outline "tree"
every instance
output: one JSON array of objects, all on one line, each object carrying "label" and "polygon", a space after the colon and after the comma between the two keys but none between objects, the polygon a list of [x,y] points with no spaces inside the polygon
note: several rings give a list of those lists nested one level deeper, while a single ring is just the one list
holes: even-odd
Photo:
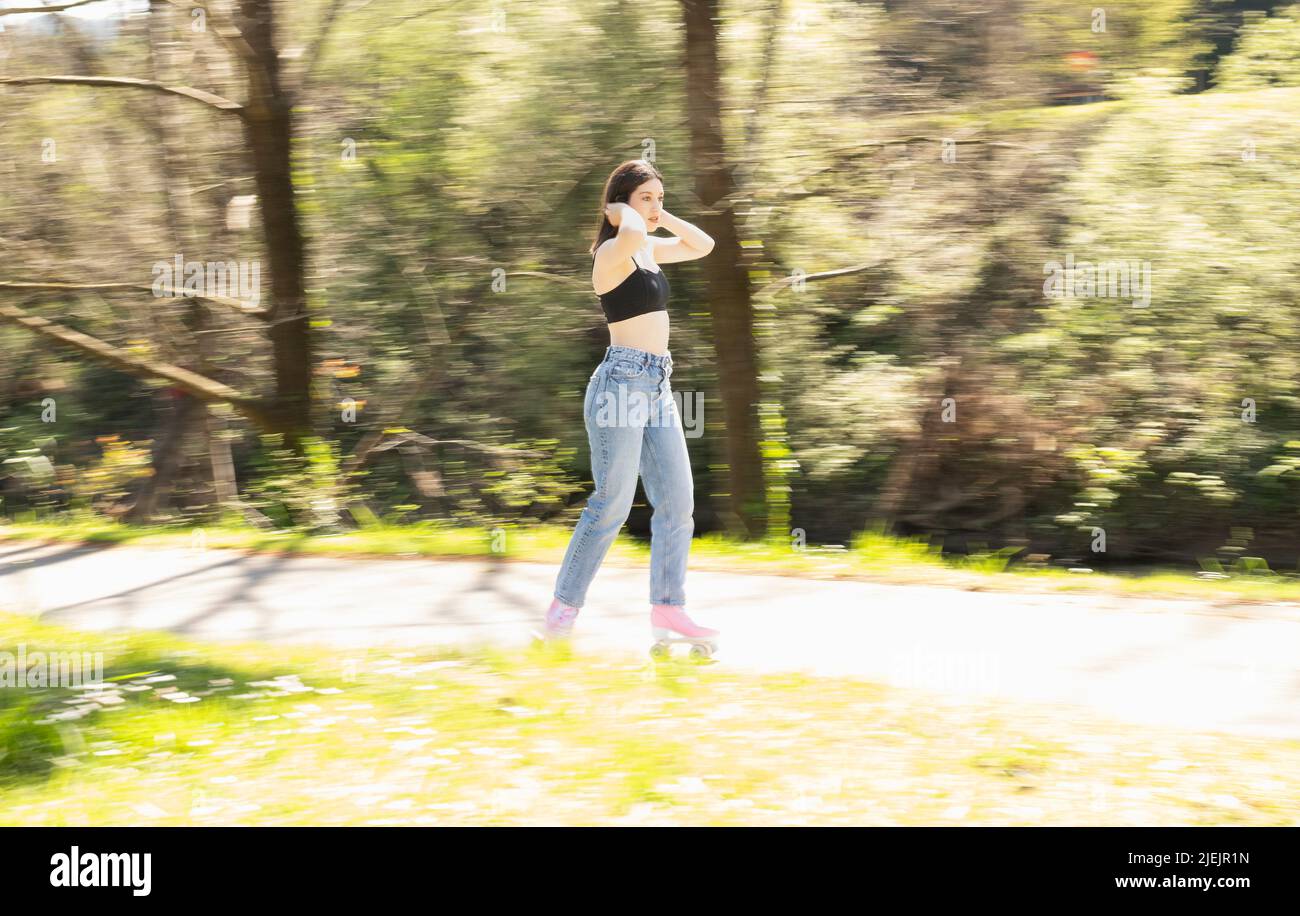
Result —
[{"label": "tree", "polygon": [[718,358],[717,373],[726,422],[725,440],[730,494],[731,526],[752,538],[765,532],[765,498],[757,405],[759,400],[758,369],[749,282],[731,201],[735,188],[722,130],[722,108],[717,28],[718,6],[716,0],[683,0],[688,104],[687,116],[697,197],[706,208],[701,227],[716,240],[716,253],[702,262],[712,317],[714,348]]},{"label": "tree", "polygon": [[[270,304],[255,310],[214,296],[199,297],[208,304],[237,308],[261,324],[271,341],[273,391],[255,397],[180,366],[140,356],[11,305],[0,306],[0,317],[136,376],[167,381],[203,402],[226,402],[266,432],[282,434],[294,449],[312,429],[310,390],[313,363],[305,283],[305,244],[291,176],[291,146],[294,134],[293,109],[342,4],[334,0],[297,76],[288,81],[281,72],[280,53],[276,43],[273,0],[239,0],[239,24],[214,7],[205,11],[214,31],[242,65],[247,96],[243,103],[190,87],[170,85],[151,79],[81,75],[39,75],[0,78],[0,86],[69,85],[153,92],[202,104],[214,117],[237,119],[242,128],[251,160],[270,275]],[[74,285],[45,280],[0,283],[0,290],[29,293],[61,289],[126,287],[130,284]],[[54,13],[91,2],[87,1],[40,9]],[[0,16],[36,11],[34,7],[0,10]]]}]

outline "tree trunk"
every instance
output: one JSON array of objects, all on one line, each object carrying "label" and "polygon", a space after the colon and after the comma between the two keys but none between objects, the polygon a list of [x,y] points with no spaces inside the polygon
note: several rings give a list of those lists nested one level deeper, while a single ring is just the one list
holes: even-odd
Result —
[{"label": "tree trunk", "polygon": [[164,414],[155,438],[150,464],[154,473],[144,480],[135,501],[123,516],[124,522],[145,523],[154,518],[171,494],[180,468],[184,461],[187,444],[200,411],[206,410],[206,406],[177,389],[167,387],[155,397],[155,404],[164,400],[169,406],[162,411],[154,410]]},{"label": "tree trunk", "polygon": [[734,188],[722,131],[722,107],[717,40],[717,0],[683,0],[686,38],[686,58],[690,144],[697,196],[706,210],[700,225],[715,241],[715,253],[701,261],[710,305],[720,393],[726,422],[725,435],[730,494],[727,526],[736,534],[751,538],[763,536],[766,522],[765,488],[757,406],[759,401],[758,368],[749,285],[733,211],[728,199]]},{"label": "tree trunk", "polygon": [[229,439],[226,434],[227,423],[225,419],[215,414],[209,405],[204,405],[205,413],[205,429],[211,467],[215,502],[220,511],[238,504],[238,489],[232,453]]},{"label": "tree trunk", "polygon": [[931,389],[925,382],[922,386],[925,393],[917,405],[916,429],[901,442],[893,457],[879,495],[868,517],[868,526],[884,524],[889,532],[911,506],[915,479],[925,479],[937,457],[938,443],[942,435],[941,410],[942,399],[954,394],[952,388],[958,377],[961,359],[947,359],[936,373],[937,385]]},{"label": "tree trunk", "polygon": [[274,354],[275,407],[270,411],[273,431],[284,434],[286,445],[296,450],[301,438],[312,431],[310,398],[313,361],[307,314],[305,286],[305,246],[296,205],[291,170],[292,98],[281,85],[271,0],[242,0],[243,34],[257,61],[250,64],[249,93],[245,122],[254,167],[271,280],[270,338]]},{"label": "tree trunk", "polygon": [[[312,432],[311,386],[313,366],[305,293],[305,247],[292,184],[291,157],[293,93],[281,87],[271,0],[240,0],[242,31],[231,29],[230,42],[246,66],[249,100],[247,106],[202,90],[139,78],[86,75],[48,75],[0,77],[0,85],[78,85],[157,92],[242,119],[257,186],[270,278],[271,304],[257,315],[267,321],[273,354],[274,392],[268,397],[252,397],[179,364],[142,356],[14,306],[0,304],[0,321],[9,321],[138,377],[167,380],[200,400],[228,402],[264,431],[283,434],[287,446],[301,452],[301,439]],[[41,284],[0,282],[0,287],[37,289]],[[60,236],[57,225],[37,229],[40,237]],[[42,180],[53,182],[53,172],[41,172]],[[37,219],[58,220],[58,215],[38,214]],[[66,284],[50,283],[43,286],[53,289]]]}]

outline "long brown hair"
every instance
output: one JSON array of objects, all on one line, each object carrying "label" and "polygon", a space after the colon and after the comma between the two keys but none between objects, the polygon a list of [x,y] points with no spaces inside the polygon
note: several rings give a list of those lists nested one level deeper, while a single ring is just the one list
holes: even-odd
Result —
[{"label": "long brown hair", "polygon": [[627,160],[616,167],[607,180],[602,197],[598,227],[594,241],[589,250],[593,255],[604,241],[615,236],[618,230],[608,219],[604,212],[606,206],[612,202],[629,203],[631,195],[639,186],[652,179],[663,181],[662,175],[653,164],[643,159]]}]

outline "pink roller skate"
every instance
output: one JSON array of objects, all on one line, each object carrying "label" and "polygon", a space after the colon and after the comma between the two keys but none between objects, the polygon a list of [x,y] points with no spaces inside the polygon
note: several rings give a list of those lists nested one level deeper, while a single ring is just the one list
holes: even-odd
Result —
[{"label": "pink roller skate", "polygon": [[707,659],[718,650],[720,631],[698,625],[687,616],[682,606],[657,604],[651,608],[651,631],[656,641],[649,652],[652,657],[658,659],[669,658],[673,643],[686,643],[691,645],[690,656],[696,659]]},{"label": "pink roller skate", "polygon": [[534,638],[539,641],[548,642],[567,640],[571,637],[574,621],[579,612],[579,608],[566,605],[560,602],[559,598],[554,598],[546,613],[543,629],[533,631]]}]

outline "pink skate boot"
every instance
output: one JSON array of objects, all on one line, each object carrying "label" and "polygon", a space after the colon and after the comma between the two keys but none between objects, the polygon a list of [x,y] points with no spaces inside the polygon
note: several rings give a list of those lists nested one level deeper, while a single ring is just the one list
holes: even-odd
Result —
[{"label": "pink skate boot", "polygon": [[565,640],[571,638],[574,621],[579,612],[579,608],[566,605],[560,602],[559,598],[554,598],[546,613],[544,625],[540,631],[534,630],[534,637],[539,640],[548,642],[558,640]]},{"label": "pink skate boot", "polygon": [[667,658],[670,654],[671,645],[675,643],[687,643],[691,645],[690,653],[693,658],[701,659],[708,658],[718,650],[720,631],[698,625],[687,616],[682,606],[657,604],[651,608],[651,631],[656,641],[650,651],[653,658]]}]

